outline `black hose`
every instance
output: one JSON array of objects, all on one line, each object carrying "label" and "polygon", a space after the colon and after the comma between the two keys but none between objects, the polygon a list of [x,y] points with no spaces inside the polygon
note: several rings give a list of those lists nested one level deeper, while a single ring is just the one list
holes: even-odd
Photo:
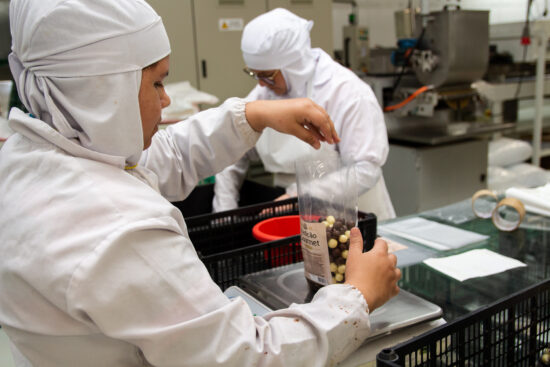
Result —
[{"label": "black hose", "polygon": [[426,27],[423,27],[420,35],[417,41],[417,42],[410,52],[406,57],[403,65],[401,71],[397,77],[396,81],[394,82],[393,89],[393,93],[395,93],[396,89],[398,86],[400,82],[411,57],[414,52],[418,48],[422,41],[424,36]]}]

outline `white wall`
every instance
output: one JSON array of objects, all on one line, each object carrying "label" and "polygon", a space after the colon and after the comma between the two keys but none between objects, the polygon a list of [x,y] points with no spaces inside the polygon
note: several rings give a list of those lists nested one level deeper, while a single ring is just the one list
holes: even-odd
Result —
[{"label": "white wall", "polygon": [[[357,0],[358,24],[369,27],[370,34],[371,48],[379,46],[384,47],[394,47],[396,42],[394,22],[394,11],[406,8],[409,2],[408,0]],[[490,24],[514,22],[520,22],[525,21],[527,0],[429,0],[431,11],[441,10],[444,5],[459,4],[462,9],[481,10],[490,10]],[[348,23],[348,15],[351,11],[351,4],[333,3],[333,36],[335,49],[342,49],[342,27]],[[530,20],[542,19],[547,0],[534,0],[530,14]],[[420,6],[420,0],[413,0],[413,6]],[[544,17],[550,19],[550,15]]]},{"label": "white wall", "polygon": [[[521,22],[525,21],[528,0],[462,0],[462,6],[464,9],[481,10],[490,10],[490,23],[494,24],[516,22]],[[548,0],[534,0],[530,10],[530,20],[545,19],[549,19],[548,15],[544,18],[543,13]]]}]

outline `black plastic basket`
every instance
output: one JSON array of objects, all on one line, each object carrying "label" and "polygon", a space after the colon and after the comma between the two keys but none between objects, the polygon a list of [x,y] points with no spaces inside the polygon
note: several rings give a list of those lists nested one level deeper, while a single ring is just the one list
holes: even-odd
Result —
[{"label": "black plastic basket", "polygon": [[377,366],[537,366],[542,350],[549,347],[550,331],[550,279],[540,283],[473,312],[451,322],[438,327],[410,340],[387,349],[382,350],[377,356]]},{"label": "black plastic basket", "polygon": [[[302,255],[299,235],[269,242],[261,243],[252,236],[252,227],[259,221],[273,217],[299,214],[297,198],[263,203],[222,212],[185,218],[189,235],[201,259],[204,263],[215,282],[224,290],[231,285],[236,285],[239,277],[254,272],[302,261]],[[376,235],[376,216],[371,213],[358,212],[358,227],[362,232],[365,251],[372,248]]]}]

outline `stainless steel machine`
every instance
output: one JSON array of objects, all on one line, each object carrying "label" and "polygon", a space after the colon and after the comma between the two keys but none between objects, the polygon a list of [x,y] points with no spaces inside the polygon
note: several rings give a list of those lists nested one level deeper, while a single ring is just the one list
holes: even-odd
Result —
[{"label": "stainless steel machine", "polygon": [[[415,43],[413,47],[407,49],[401,61],[401,71],[390,76],[369,74],[363,79],[372,86],[386,112],[386,121],[391,139],[413,143],[433,145],[461,140],[492,132],[500,131],[510,128],[510,124],[498,124],[484,116],[484,103],[477,90],[472,87],[472,83],[482,79],[487,70],[489,61],[489,12],[454,9],[444,9],[424,16],[416,14],[414,37]],[[408,28],[397,21],[396,26],[399,30]],[[407,18],[400,16],[395,20]]]},{"label": "stainless steel machine", "polygon": [[384,175],[397,215],[404,215],[441,206],[469,197],[477,190],[486,187],[488,138],[492,134],[513,128],[513,124],[493,121],[486,114],[485,101],[471,84],[482,79],[487,70],[489,59],[489,11],[462,10],[458,7],[445,7],[439,12],[415,12],[412,8],[399,12],[395,16],[400,48],[396,49],[391,56],[394,69],[385,73],[375,68],[363,78],[373,88],[384,110],[390,143],[390,153],[384,169]]},{"label": "stainless steel machine", "polygon": [[[489,41],[489,11],[449,10],[445,9],[430,14],[427,25],[415,30],[419,43],[412,55],[412,65],[417,78],[422,84],[437,87],[445,85],[467,84],[481,78],[486,71],[488,65]],[[417,15],[417,25],[421,22],[421,15]]]}]

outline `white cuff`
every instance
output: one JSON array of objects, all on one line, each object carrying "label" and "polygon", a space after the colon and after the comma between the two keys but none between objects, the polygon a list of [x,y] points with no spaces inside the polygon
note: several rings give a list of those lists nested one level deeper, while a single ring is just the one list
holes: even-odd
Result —
[{"label": "white cuff", "polygon": [[232,105],[232,109],[235,115],[235,123],[239,131],[249,145],[254,146],[261,134],[253,129],[246,118],[246,107],[247,101],[243,99],[239,98],[231,98]]}]

